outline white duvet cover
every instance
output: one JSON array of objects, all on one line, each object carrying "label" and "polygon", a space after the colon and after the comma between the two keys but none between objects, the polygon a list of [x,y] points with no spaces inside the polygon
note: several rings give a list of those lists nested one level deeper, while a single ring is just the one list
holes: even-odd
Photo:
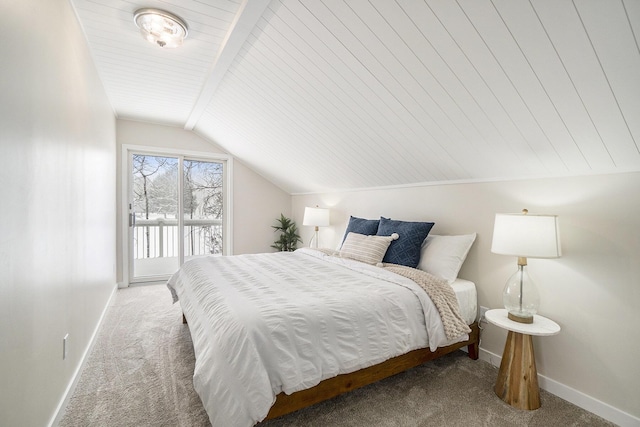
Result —
[{"label": "white duvet cover", "polygon": [[251,426],[265,418],[277,395],[283,391],[288,394],[314,386],[325,379],[364,368],[416,349],[429,346],[432,350],[448,343],[468,339],[467,334],[447,343],[438,311],[424,291],[412,281],[382,269],[354,261],[333,257],[308,249],[300,249],[293,253],[280,253],[200,258],[188,262],[167,282],[175,301],[179,299],[190,328],[196,357],[194,376],[194,386],[202,401],[214,427]]}]

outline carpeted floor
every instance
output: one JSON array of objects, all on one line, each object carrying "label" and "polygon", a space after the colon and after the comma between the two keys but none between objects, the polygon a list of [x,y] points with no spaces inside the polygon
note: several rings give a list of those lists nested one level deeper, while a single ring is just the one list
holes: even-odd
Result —
[{"label": "carpeted floor", "polygon": [[[182,324],[179,304],[172,305],[169,291],[163,284],[119,290],[108,312],[74,394],[60,423],[59,427],[84,426],[179,426],[188,427],[209,426],[208,417],[192,385],[194,355],[188,327]],[[612,424],[553,395],[541,391],[542,408],[534,411],[523,411],[512,408],[496,397],[492,390],[498,370],[484,361],[472,361],[461,351],[450,355],[374,384],[278,419],[263,423],[259,427],[324,426],[607,426]]]}]

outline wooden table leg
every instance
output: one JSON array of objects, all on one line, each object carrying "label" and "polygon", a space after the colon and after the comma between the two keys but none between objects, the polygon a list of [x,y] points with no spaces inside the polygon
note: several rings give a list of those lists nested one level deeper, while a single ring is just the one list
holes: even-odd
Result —
[{"label": "wooden table leg", "polygon": [[540,408],[540,398],[532,336],[515,332],[509,331],[503,354],[497,381],[494,390],[498,397],[512,406],[520,409],[531,410]]}]

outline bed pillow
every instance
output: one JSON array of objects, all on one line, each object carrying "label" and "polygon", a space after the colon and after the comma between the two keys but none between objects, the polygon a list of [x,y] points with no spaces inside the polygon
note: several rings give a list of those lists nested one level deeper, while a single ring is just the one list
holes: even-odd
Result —
[{"label": "bed pillow", "polygon": [[359,234],[366,235],[376,235],[378,228],[379,224],[379,220],[374,220],[366,219],[350,216],[349,222],[343,237],[343,243],[349,233],[352,232]]},{"label": "bed pillow", "polygon": [[383,262],[401,265],[416,268],[419,262],[421,246],[434,224],[433,222],[413,222],[393,220],[381,217],[377,233],[378,236],[388,236],[396,232],[400,237],[391,243],[383,259]]},{"label": "bed pillow", "polygon": [[381,262],[391,242],[399,237],[397,233],[390,236],[365,235],[352,232],[349,232],[344,242],[340,251],[340,256],[369,264],[375,265]]},{"label": "bed pillow", "polygon": [[475,234],[446,236],[440,235],[429,235],[422,244],[420,261],[417,268],[435,276],[443,278],[451,284],[458,277],[458,273],[467,256],[470,249],[476,238],[476,233]]}]

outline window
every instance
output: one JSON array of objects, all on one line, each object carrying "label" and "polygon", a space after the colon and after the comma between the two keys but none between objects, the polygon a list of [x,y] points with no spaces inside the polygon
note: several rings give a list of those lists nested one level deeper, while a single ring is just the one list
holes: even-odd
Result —
[{"label": "window", "polygon": [[194,257],[231,254],[230,181],[231,158],[227,156],[213,156],[200,153],[179,153],[171,151],[151,151],[147,148],[123,146],[123,164],[128,165],[126,176],[126,212],[128,225],[123,252],[126,277],[130,283],[165,280],[185,262]]}]

